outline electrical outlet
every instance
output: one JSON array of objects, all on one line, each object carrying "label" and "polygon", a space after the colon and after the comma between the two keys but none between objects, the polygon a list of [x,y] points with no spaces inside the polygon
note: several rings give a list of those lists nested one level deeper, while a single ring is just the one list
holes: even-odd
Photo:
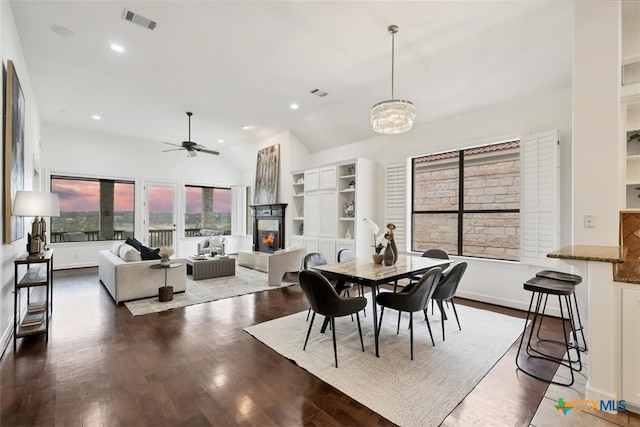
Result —
[{"label": "electrical outlet", "polygon": [[585,215],[584,218],[584,227],[587,228],[595,228],[595,216],[591,215]]}]

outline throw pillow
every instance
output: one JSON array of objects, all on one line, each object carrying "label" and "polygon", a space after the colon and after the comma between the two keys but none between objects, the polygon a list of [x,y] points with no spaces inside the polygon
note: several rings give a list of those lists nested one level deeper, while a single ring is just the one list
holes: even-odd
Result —
[{"label": "throw pillow", "polygon": [[142,244],[141,242],[140,242],[136,239],[132,237],[130,237],[126,239],[125,243],[131,246],[137,250],[139,251]]},{"label": "throw pillow", "polygon": [[127,262],[133,262],[142,260],[139,252],[135,248],[130,245],[125,243],[121,245],[119,254],[120,258]]},{"label": "throw pillow", "polygon": [[140,255],[142,260],[153,260],[160,259],[162,258],[159,253],[159,248],[152,249],[147,247],[141,244],[140,249]]},{"label": "throw pillow", "polygon": [[121,245],[125,244],[123,243],[118,241],[113,243],[111,249],[110,249],[113,254],[117,256],[119,256],[119,253]]},{"label": "throw pillow", "polygon": [[212,238],[211,236],[209,243],[210,247],[213,247],[218,248],[222,246],[222,236],[213,236]]}]

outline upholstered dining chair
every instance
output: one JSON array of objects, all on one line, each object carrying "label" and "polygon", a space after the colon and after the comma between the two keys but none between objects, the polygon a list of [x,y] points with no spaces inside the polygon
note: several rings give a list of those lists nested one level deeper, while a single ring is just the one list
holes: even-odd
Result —
[{"label": "upholstered dining chair", "polygon": [[[410,317],[409,327],[410,331],[410,338],[411,360],[413,360],[413,313],[419,311],[424,311],[430,298],[432,297],[442,273],[441,267],[434,267],[423,274],[419,281],[407,292],[388,292],[377,294],[376,301],[381,308],[378,335],[380,332],[385,308],[389,308],[397,310],[401,312],[408,312]],[[435,344],[429,322],[427,317],[426,322],[433,347]]]},{"label": "upholstered dining chair", "polygon": [[302,270],[299,275],[300,285],[313,311],[310,324],[307,332],[303,349],[305,351],[316,314],[316,313],[327,317],[330,322],[332,333],[335,364],[338,368],[337,348],[335,330],[335,318],[355,314],[356,316],[362,351],[364,352],[364,346],[360,322],[358,312],[366,307],[367,301],[365,297],[352,297],[344,298],[339,296],[331,283],[323,276],[317,272],[309,270]]},{"label": "upholstered dining chair", "polygon": [[[303,269],[309,269],[314,266],[323,265],[329,264],[323,255],[319,253],[314,252],[306,255],[303,261]],[[344,294],[348,297],[350,296],[349,289],[353,288],[353,284],[349,283],[344,283]],[[308,311],[307,320],[308,321],[311,312],[311,307]]]},{"label": "upholstered dining chair", "polygon": [[437,303],[441,313],[442,332],[443,342],[445,339],[445,325],[444,325],[446,317],[444,312],[443,301],[449,301],[453,309],[459,329],[461,330],[459,319],[457,313],[453,299],[458,287],[467,267],[467,262],[461,261],[453,264],[442,277],[433,293],[432,300]]},{"label": "upholstered dining chair", "polygon": [[[338,252],[337,257],[337,261],[340,262],[344,262],[353,261],[358,259],[355,253],[352,251],[348,249],[342,249]],[[364,296],[364,291],[362,285],[358,286],[358,296]],[[366,313],[365,311],[365,315],[366,317]]]}]

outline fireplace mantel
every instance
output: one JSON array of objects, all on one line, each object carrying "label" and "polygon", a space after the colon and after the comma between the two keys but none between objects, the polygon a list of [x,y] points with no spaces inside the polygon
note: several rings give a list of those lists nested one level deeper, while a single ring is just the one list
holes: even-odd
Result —
[{"label": "fireplace mantel", "polygon": [[[253,230],[254,250],[272,253],[276,250],[284,248],[285,242],[285,212],[287,204],[285,203],[275,203],[273,204],[269,204],[249,205],[253,212]],[[260,229],[260,220],[272,220],[277,222],[276,230],[266,230],[266,231],[273,231],[277,232],[277,236],[276,245],[271,248],[265,248],[261,241],[262,235],[265,231]]]}]

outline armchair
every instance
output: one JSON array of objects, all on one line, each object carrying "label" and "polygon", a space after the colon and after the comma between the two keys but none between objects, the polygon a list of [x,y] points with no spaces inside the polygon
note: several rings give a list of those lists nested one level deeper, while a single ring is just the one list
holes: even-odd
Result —
[{"label": "armchair", "polygon": [[210,255],[220,254],[220,255],[224,254],[224,236],[211,236],[202,241],[198,243],[198,255],[212,254]]}]

